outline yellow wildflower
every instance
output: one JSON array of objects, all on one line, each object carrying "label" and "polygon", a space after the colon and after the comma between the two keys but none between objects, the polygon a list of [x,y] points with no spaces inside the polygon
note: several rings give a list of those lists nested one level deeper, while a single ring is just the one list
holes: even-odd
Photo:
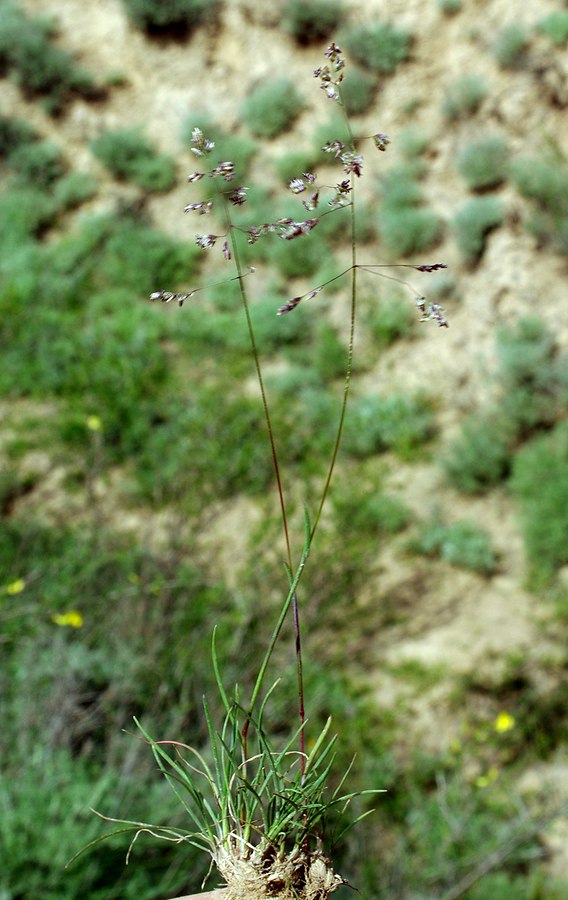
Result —
[{"label": "yellow wildflower", "polygon": [[494,727],[495,731],[500,734],[504,733],[512,729],[515,725],[515,720],[513,716],[506,712],[500,712],[496,719],[495,718]]},{"label": "yellow wildflower", "polygon": [[6,594],[12,596],[16,595],[20,593],[25,589],[26,585],[25,579],[19,578],[5,586],[4,590]]},{"label": "yellow wildflower", "polygon": [[95,415],[89,415],[86,419],[86,424],[88,429],[96,432],[102,430],[102,422],[99,416]]},{"label": "yellow wildflower", "polygon": [[51,616],[52,621],[56,624],[63,627],[67,626],[75,628],[80,628],[83,624],[83,616],[79,611],[71,610],[64,613],[56,613]]},{"label": "yellow wildflower", "polygon": [[495,767],[491,767],[486,773],[481,775],[476,778],[475,783],[476,787],[480,788],[484,788],[494,783],[497,779],[499,775],[499,770]]}]

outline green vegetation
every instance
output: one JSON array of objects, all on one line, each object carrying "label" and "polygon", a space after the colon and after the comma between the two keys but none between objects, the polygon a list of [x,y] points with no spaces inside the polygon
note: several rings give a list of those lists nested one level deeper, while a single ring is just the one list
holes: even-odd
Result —
[{"label": "green vegetation", "polygon": [[564,160],[550,156],[546,157],[520,157],[514,160],[511,166],[511,176],[521,194],[532,202],[532,210],[527,222],[527,228],[534,233],[540,242],[555,247],[564,255],[568,255],[568,166]]},{"label": "green vegetation", "polygon": [[510,473],[514,452],[520,444],[541,428],[549,428],[558,420],[566,406],[566,358],[557,354],[552,335],[540,320],[534,317],[520,319],[515,326],[499,329],[497,336],[497,350],[498,366],[496,376],[498,395],[494,404],[474,414],[463,423],[460,437],[453,445],[444,461],[446,471],[452,484],[465,493],[482,493],[505,479]]},{"label": "green vegetation", "polygon": [[519,451],[514,460],[511,484],[513,494],[520,504],[522,526],[527,554],[533,577],[538,582],[551,579],[558,568],[568,563],[568,543],[566,539],[568,528],[568,430],[566,423],[562,423],[550,434],[535,438]]},{"label": "green vegetation", "polygon": [[306,150],[296,150],[278,157],[274,163],[275,169],[279,177],[283,182],[287,183],[294,178],[298,177],[305,173],[311,172],[317,166],[317,155],[314,151]]},{"label": "green vegetation", "polygon": [[323,262],[329,261],[330,252],[323,238],[316,233],[298,239],[291,243],[286,241],[275,238],[268,250],[268,258],[283,278],[288,279],[300,277],[312,277],[320,268]]},{"label": "green vegetation", "polygon": [[491,545],[490,539],[485,531],[472,522],[466,521],[457,521],[451,524],[446,524],[435,518],[431,523],[423,523],[420,529],[420,533],[411,543],[411,548],[416,552],[427,556],[436,557],[453,565],[485,574],[490,574],[496,567],[496,557]]},{"label": "green vegetation", "polygon": [[529,43],[529,36],[526,29],[522,24],[514,23],[504,28],[500,33],[493,47],[493,54],[500,67],[505,70],[516,70],[522,68],[526,60]]},{"label": "green vegetation", "polygon": [[367,112],[374,100],[377,85],[375,77],[360,69],[352,68],[347,77],[341,86],[341,95],[348,115],[359,115]]},{"label": "green vegetation", "polygon": [[353,456],[360,458],[391,450],[407,459],[416,454],[418,448],[432,437],[435,430],[434,418],[430,402],[424,396],[398,395],[394,394],[382,397],[376,394],[368,394],[353,401],[345,424],[344,451]]},{"label": "green vegetation", "polygon": [[442,104],[442,113],[448,121],[453,122],[471,117],[476,113],[487,94],[488,89],[485,80],[479,76],[471,74],[463,76],[456,80],[446,92]]},{"label": "green vegetation", "polygon": [[105,165],[114,176],[120,179],[129,180],[146,190],[161,192],[170,190],[175,185],[176,177],[174,160],[169,156],[156,153],[144,135],[139,130],[121,129],[120,130],[104,132],[92,142],[91,149],[96,158]]},{"label": "green vegetation", "polygon": [[244,103],[242,109],[242,117],[251,132],[255,135],[262,138],[273,138],[288,130],[303,108],[303,101],[293,82],[284,78],[265,82],[252,91]]},{"label": "green vegetation", "polygon": [[412,164],[391,168],[382,179],[382,201],[379,213],[378,228],[381,241],[389,253],[404,257],[421,252],[434,245],[441,238],[441,223],[439,217],[431,210],[422,206],[422,192],[415,178],[415,169]]},{"label": "green vegetation", "polygon": [[[157,231],[135,205],[96,216],[63,217],[97,191],[93,174],[70,169],[75,160],[22,121],[0,115],[0,154],[5,181],[0,200],[0,282],[0,392],[4,418],[0,480],[0,625],[1,632],[0,715],[7,725],[0,739],[0,845],[7,850],[0,869],[0,897],[46,896],[47,900],[154,900],[199,890],[207,866],[187,840],[172,848],[141,835],[126,869],[127,838],[117,837],[62,868],[74,852],[107,829],[88,809],[187,831],[187,817],[156,772],[146,744],[127,734],[136,715],[151,735],[188,742],[214,766],[202,697],[205,692],[215,723],[225,715],[211,670],[211,632],[215,626],[223,679],[249,697],[282,587],[282,541],[275,515],[274,479],[236,280],[228,281],[220,244],[205,253]],[[507,765],[563,751],[568,737],[565,665],[548,674],[549,692],[519,670],[497,691],[479,689],[474,708],[511,710],[507,734],[482,721],[478,745],[467,731],[467,704],[456,715],[457,740],[433,758],[413,753],[408,736],[417,698],[439,685],[442,669],[410,658],[381,668],[399,692],[394,709],[379,708],[366,687],[395,626],[412,621],[419,598],[431,590],[421,563],[394,585],[378,577],[419,526],[414,512],[386,484],[386,473],[410,489],[421,470],[408,464],[438,455],[435,404],[424,395],[386,394],[373,369],[383,349],[418,333],[413,302],[394,288],[360,297],[358,327],[364,359],[356,355],[353,384],[338,475],[318,533],[318,560],[301,583],[310,744],[332,715],[337,767],[344,772],[356,756],[348,789],[388,788],[378,799],[354,798],[355,817],[377,807],[360,840],[347,837],[333,862],[365,898],[443,897],[471,873],[480,859],[499,859],[498,868],[467,889],[473,899],[562,900],[567,890],[539,867],[541,840],[507,776]],[[350,218],[347,209],[323,216],[313,233],[288,243],[274,235],[252,248],[238,235],[244,263],[261,261],[256,277],[244,278],[279,448],[295,487],[287,494],[294,550],[303,502],[313,512],[326,475],[325,456],[333,448],[348,349],[346,278],[330,285],[293,315],[275,316],[293,278],[296,294],[344,265],[337,243]],[[567,361],[540,320],[528,319],[498,331],[491,403],[468,420],[445,465],[453,486],[476,494],[507,479],[521,513],[533,585],[545,585],[565,565],[568,497]],[[397,142],[406,161],[383,178],[384,242],[393,254],[418,252],[440,231],[437,218],[421,205],[426,135],[411,129]],[[499,564],[487,534],[471,522],[433,520],[421,527],[413,549],[486,576]],[[277,753],[289,738],[297,673],[290,660],[291,615],[269,672],[283,680],[264,711]],[[547,220],[550,233],[563,221],[562,179],[537,169],[534,182],[518,161],[513,167],[519,189]],[[133,178],[138,164],[146,191],[172,181],[172,171],[138,134],[107,152],[109,158],[132,160],[117,177]],[[213,124],[205,130],[217,143],[207,167],[233,157],[239,182],[247,184],[256,143]],[[307,823],[295,796],[299,769],[294,763],[264,811],[268,829],[294,816],[301,831]],[[269,222],[281,211],[269,190],[251,185],[248,203],[234,212],[235,222]],[[210,263],[204,287],[181,308],[144,302],[159,287],[189,291],[200,284],[199,262],[217,254],[222,275]],[[274,164],[283,181],[316,167],[314,151],[289,153]],[[156,4],[148,33],[184,32],[181,19],[164,20],[175,4]],[[376,75],[351,71],[356,89],[350,112],[374,91]],[[376,190],[370,204],[358,208],[358,238],[375,234]],[[228,772],[242,803],[240,727],[224,736],[239,751]],[[413,273],[410,280],[447,296],[453,282]],[[341,134],[332,120],[318,145]],[[269,746],[264,743],[257,758],[270,771]],[[330,157],[323,157],[325,183],[332,181]],[[199,186],[210,197],[216,183],[206,178]],[[335,896],[347,900],[353,890],[344,884]],[[228,539],[232,531],[243,539],[235,548]],[[263,770],[254,785],[268,786]],[[341,775],[330,775],[330,793]]]},{"label": "green vegetation", "polygon": [[438,0],[438,6],[441,11],[445,14],[450,16],[455,14],[461,11],[463,4],[463,0]]},{"label": "green vegetation", "polygon": [[557,11],[540,20],[537,24],[537,28],[551,41],[558,46],[564,46],[568,41],[568,11]]},{"label": "green vegetation", "polygon": [[384,492],[379,485],[376,489],[368,486],[364,492],[358,489],[338,490],[333,501],[336,522],[336,526],[340,533],[357,532],[359,539],[369,536],[376,538],[398,533],[406,528],[410,524],[412,517],[410,511],[397,496]]},{"label": "green vegetation", "polygon": [[457,157],[456,166],[469,188],[476,190],[496,187],[505,180],[507,173],[508,151],[505,139],[498,135],[489,135],[481,139],[469,143],[460,150]]},{"label": "green vegetation", "polygon": [[26,144],[10,155],[9,162],[12,169],[18,176],[23,184],[46,190],[53,186],[56,181],[62,177],[65,172],[66,167],[63,161],[60,148],[48,141],[38,141]]},{"label": "green vegetation", "polygon": [[414,310],[406,297],[399,292],[393,292],[390,296],[374,301],[367,306],[366,325],[379,348],[386,348],[399,339],[411,336],[415,329],[415,322],[416,318]]},{"label": "green vegetation", "polygon": [[175,35],[183,35],[191,31],[214,17],[220,4],[215,0],[160,0],[122,0],[125,4],[128,14],[135,25],[150,35],[168,33]]},{"label": "green vegetation", "polygon": [[100,94],[91,75],[76,64],[73,57],[50,41],[56,31],[52,20],[27,17],[17,4],[4,0],[0,18],[0,76],[11,75],[29,98],[41,97],[45,108],[52,114],[60,112],[67,101],[74,96],[94,97]]},{"label": "green vegetation", "polygon": [[337,0],[288,0],[284,9],[284,25],[300,46],[319,43],[328,39],[341,23],[344,15],[342,3]]},{"label": "green vegetation", "polygon": [[501,225],[504,215],[502,203],[496,196],[486,196],[472,199],[466,202],[455,215],[453,221],[453,231],[456,242],[466,264],[473,266],[477,264],[484,252],[487,238],[490,233]]},{"label": "green vegetation", "polygon": [[459,438],[455,440],[443,461],[445,470],[451,484],[464,493],[469,494],[484,493],[504,480],[509,473],[514,442],[514,432],[508,422],[503,421],[499,409],[473,414],[464,420]]},{"label": "green vegetation", "polygon": [[366,24],[350,27],[341,36],[341,44],[345,46],[351,58],[361,66],[381,74],[393,74],[399,64],[407,60],[410,54],[411,37],[408,32],[397,28],[389,23],[376,23],[371,25]]}]

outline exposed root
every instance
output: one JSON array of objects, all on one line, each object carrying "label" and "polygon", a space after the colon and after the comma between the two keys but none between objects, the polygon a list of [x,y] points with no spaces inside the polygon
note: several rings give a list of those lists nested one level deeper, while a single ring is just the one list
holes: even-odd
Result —
[{"label": "exposed root", "polygon": [[253,847],[232,834],[218,849],[215,858],[217,869],[226,882],[228,890],[226,900],[298,900],[326,900],[343,882],[342,877],[334,873],[328,861],[320,851],[295,848],[290,853],[278,852],[273,846],[261,845]]}]

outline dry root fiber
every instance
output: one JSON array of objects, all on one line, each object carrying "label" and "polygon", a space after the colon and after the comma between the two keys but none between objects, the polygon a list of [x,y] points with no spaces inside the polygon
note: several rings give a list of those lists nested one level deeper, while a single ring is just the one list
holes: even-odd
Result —
[{"label": "dry root fiber", "polygon": [[296,848],[288,854],[279,853],[272,847],[263,847],[238,846],[239,842],[235,841],[226,843],[218,849],[215,860],[219,873],[227,883],[226,900],[326,900],[343,882],[342,877],[334,873],[327,859],[318,851],[306,851]]}]

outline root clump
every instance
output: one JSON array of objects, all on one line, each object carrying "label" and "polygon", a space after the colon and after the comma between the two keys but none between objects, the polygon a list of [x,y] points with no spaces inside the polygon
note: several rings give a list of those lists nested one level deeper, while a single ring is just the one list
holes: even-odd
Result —
[{"label": "root clump", "polygon": [[319,850],[307,851],[297,848],[288,853],[277,852],[273,846],[265,847],[238,846],[236,841],[224,845],[218,849],[215,860],[219,872],[227,884],[227,900],[325,900],[344,882],[341,876],[335,874],[329,862]]}]

